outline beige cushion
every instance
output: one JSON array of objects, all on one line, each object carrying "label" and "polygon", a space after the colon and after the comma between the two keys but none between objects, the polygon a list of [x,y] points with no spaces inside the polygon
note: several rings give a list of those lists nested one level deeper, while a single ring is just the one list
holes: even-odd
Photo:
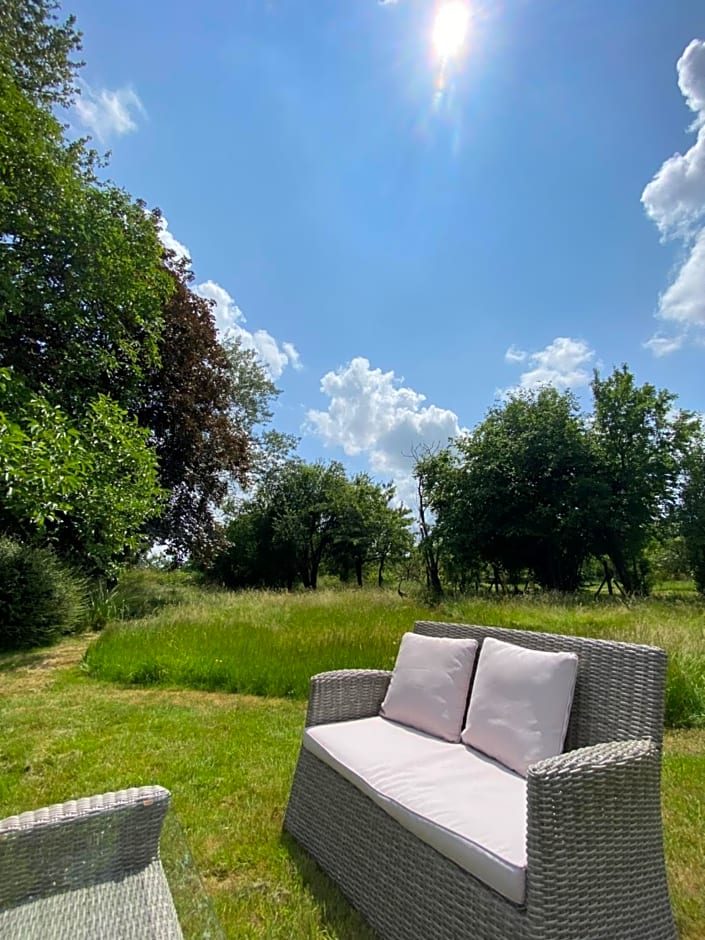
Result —
[{"label": "beige cushion", "polygon": [[467,714],[467,721],[461,737],[463,743],[483,752],[525,776],[530,764],[561,753],[571,709],[577,669],[577,657],[575,653],[535,651],[488,637],[483,641]]},{"label": "beige cushion", "polygon": [[410,633],[404,633],[387,693],[381,707],[380,714],[387,718],[450,741],[459,741],[467,702],[471,675],[478,644],[472,639],[439,638]]},{"label": "beige cushion", "polygon": [[461,745],[450,743],[377,717],[312,727],[305,732],[304,747],[363,792],[407,830],[514,903],[522,905],[525,895],[526,865],[526,780],[485,756]]}]

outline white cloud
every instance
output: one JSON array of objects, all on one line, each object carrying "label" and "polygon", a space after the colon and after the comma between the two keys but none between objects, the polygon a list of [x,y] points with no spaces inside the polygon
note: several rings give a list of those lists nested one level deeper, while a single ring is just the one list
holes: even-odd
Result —
[{"label": "white cloud", "polygon": [[168,221],[163,215],[160,220],[158,236],[162,244],[166,249],[174,251],[178,259],[185,258],[190,258],[190,252],[184,245],[175,238],[168,228]]},{"label": "white cloud", "polygon": [[321,390],[330,400],[326,411],[310,410],[307,414],[308,429],[314,433],[328,446],[340,446],[347,455],[367,454],[372,471],[395,481],[399,496],[408,504],[414,503],[413,454],[425,446],[446,445],[449,438],[457,436],[461,429],[455,412],[432,405],[424,405],[425,396],[400,384],[393,371],[387,372],[371,368],[367,358],[357,357],[336,371],[329,372],[321,379]]},{"label": "white cloud", "polygon": [[688,256],[680,268],[674,280],[660,297],[657,315],[664,319],[678,322],[685,326],[705,327],[705,228],[702,228],[693,244]]},{"label": "white cloud", "polygon": [[518,349],[515,345],[511,345],[507,350],[505,354],[505,361],[513,363],[516,362],[523,362],[527,357],[527,352],[523,350]]},{"label": "white cloud", "polygon": [[675,336],[667,336],[658,332],[642,345],[651,350],[656,357],[661,357],[677,350],[681,348],[686,337],[682,334]]},{"label": "white cloud", "polygon": [[80,122],[102,142],[113,136],[122,136],[136,130],[138,126],[135,116],[146,117],[146,111],[137,93],[130,86],[112,91],[106,88],[95,90],[84,81],[81,85],[81,93],[76,99],[74,106]]},{"label": "white cloud", "polygon": [[[280,345],[272,335],[262,328],[252,333],[245,328],[246,318],[227,290],[214,281],[209,279],[193,287],[194,292],[203,298],[213,301],[216,325],[222,336],[237,339],[244,348],[254,350],[262,364],[273,380],[279,378],[286,367],[290,366],[297,371],[302,369],[299,352],[291,342],[284,342]],[[162,216],[158,233],[160,240],[165,247],[174,251],[178,257],[190,258],[190,253],[187,247],[177,240],[169,230],[167,219]]]},{"label": "white cloud", "polygon": [[691,130],[699,128],[696,141],[684,154],[677,153],[667,159],[643,192],[641,199],[648,215],[657,225],[664,236],[687,236],[705,212],[705,91],[705,42],[693,39],[677,63],[678,82],[687,104],[697,114]]},{"label": "white cloud", "polygon": [[214,302],[216,325],[222,334],[239,340],[243,347],[255,351],[272,379],[278,379],[289,364],[296,369],[301,369],[300,356],[293,344],[286,342],[280,346],[276,339],[265,330],[260,329],[252,333],[242,326],[247,320],[230,294],[223,287],[211,279],[193,287],[194,291],[201,296]]},{"label": "white cloud", "polygon": [[678,153],[666,160],[642,194],[642,202],[648,215],[656,224],[664,237],[682,238],[686,249],[686,256],[670,284],[660,296],[656,315],[661,319],[678,324],[680,333],[672,338],[657,332],[645,345],[658,357],[681,348],[690,332],[705,329],[705,173],[705,42],[695,39],[688,45],[677,63],[678,83],[687,105],[697,116],[689,129],[697,132],[696,142],[683,154]]},{"label": "white cloud", "polygon": [[505,395],[521,389],[531,389],[546,385],[552,385],[560,389],[575,388],[587,385],[590,379],[590,374],[587,368],[593,361],[595,353],[585,341],[566,337],[558,337],[543,349],[529,354],[510,356],[511,346],[504,358],[510,362],[519,362],[528,358],[529,367],[520,377],[518,385],[505,391]]},{"label": "white cloud", "polygon": [[686,48],[677,65],[679,87],[686,100],[688,106],[696,115],[696,127],[705,119],[705,42],[695,39]]}]

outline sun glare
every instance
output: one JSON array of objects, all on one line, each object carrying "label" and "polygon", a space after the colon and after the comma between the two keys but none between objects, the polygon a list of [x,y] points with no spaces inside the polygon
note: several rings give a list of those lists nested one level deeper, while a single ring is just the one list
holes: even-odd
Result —
[{"label": "sun glare", "polygon": [[465,42],[467,35],[470,15],[468,5],[464,0],[449,0],[440,6],[434,20],[432,39],[436,53],[445,61],[458,54]]}]

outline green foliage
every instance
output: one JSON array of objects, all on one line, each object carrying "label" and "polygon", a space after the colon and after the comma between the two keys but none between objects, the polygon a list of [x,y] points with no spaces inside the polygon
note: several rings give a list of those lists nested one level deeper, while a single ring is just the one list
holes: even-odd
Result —
[{"label": "green foliage", "polygon": [[75,75],[83,63],[70,58],[81,49],[81,35],[75,29],[75,17],[71,16],[61,23],[56,15],[60,3],[53,0],[2,0],[0,7],[0,61],[8,66],[19,88],[31,99],[47,107],[56,104],[68,105],[76,94]]},{"label": "green foliage", "polygon": [[690,414],[673,410],[674,395],[647,384],[639,387],[625,365],[603,381],[596,373],[593,383],[594,413],[588,419],[579,414],[573,395],[548,388],[516,394],[490,410],[485,420],[451,447],[417,461],[416,473],[421,495],[435,518],[434,525],[422,524],[423,546],[432,545],[447,576],[462,589],[482,581],[487,570],[498,589],[509,582],[517,592],[522,578],[547,590],[576,591],[592,555],[598,560],[610,588],[615,577],[627,595],[647,594],[652,580],[652,545],[669,537],[667,525],[677,501],[684,460],[698,427]]},{"label": "green foliage", "polygon": [[438,520],[434,538],[440,542],[450,570],[456,570],[462,583],[463,572],[475,573],[479,563],[491,566],[497,574],[504,571],[515,584],[520,572],[529,568],[538,584],[549,590],[575,591],[581,580],[581,567],[590,549],[592,516],[595,500],[599,498],[588,439],[573,396],[546,387],[537,392],[523,392],[492,408],[483,422],[473,432],[455,442],[455,448],[427,456],[417,467],[430,507]]},{"label": "green foliage", "polygon": [[120,560],[137,550],[141,543],[140,531],[145,522],[158,511],[161,492],[157,483],[156,457],[147,442],[148,431],[138,427],[117,404],[103,395],[89,404],[83,420],[74,422],[58,407],[12,383],[12,377],[5,371],[5,387],[11,384],[14,391],[9,397],[16,414],[14,420],[0,412],[0,478],[6,485],[0,497],[0,522],[5,530],[36,542],[53,544],[60,553],[91,574],[113,575]]},{"label": "green foliage", "polygon": [[30,546],[5,538],[0,538],[0,650],[17,650],[52,644],[62,635],[72,632],[81,624],[84,614],[84,583],[59,561],[54,553],[47,549]]},{"label": "green foliage", "polygon": [[686,470],[686,478],[682,495],[682,504],[680,510],[681,529],[685,543],[688,560],[698,591],[705,595],[705,448],[701,443],[689,457]]},{"label": "green foliage", "polygon": [[163,249],[157,237],[156,220],[119,188],[96,182],[90,156],[78,144],[65,144],[62,127],[52,115],[29,100],[5,74],[0,85],[0,242],[0,365],[12,366],[31,390],[44,395],[75,417],[99,394],[108,393],[126,407],[131,406],[144,370],[158,360],[158,345],[163,325],[162,310],[173,285],[162,264]]},{"label": "green foliage", "polygon": [[239,505],[225,532],[226,545],[208,568],[209,575],[228,587],[263,586],[292,588],[297,581],[307,588],[316,589],[322,564],[345,580],[350,572],[354,572],[358,584],[362,585],[364,568],[374,564],[378,583],[382,583],[385,565],[409,552],[412,545],[408,511],[389,505],[394,496],[394,487],[376,484],[364,473],[349,480],[339,462],[309,464],[292,457],[274,465],[263,475],[252,499]]},{"label": "green foliage", "polygon": [[638,386],[625,364],[603,381],[596,372],[592,385],[594,400],[594,418],[591,429],[601,480],[606,487],[607,498],[596,508],[595,518],[600,522],[596,551],[607,554],[613,564],[620,582],[628,593],[648,593],[648,563],[644,554],[659,525],[671,512],[676,500],[682,463],[697,426],[691,414],[673,409],[676,395],[648,384]]},{"label": "green foliage", "polygon": [[222,346],[218,339],[211,302],[195,294],[188,285],[194,278],[186,263],[170,260],[170,272],[175,288],[165,309],[165,329],[159,345],[160,361],[146,374],[137,411],[140,423],[148,428],[158,455],[160,483],[170,494],[164,512],[150,527],[150,535],[168,548],[171,559],[182,563],[187,557],[204,562],[209,558],[217,538],[216,511],[226,498],[231,481],[245,486],[256,459],[257,439],[255,428],[271,418],[270,401],[278,392],[252,351],[233,341]]}]

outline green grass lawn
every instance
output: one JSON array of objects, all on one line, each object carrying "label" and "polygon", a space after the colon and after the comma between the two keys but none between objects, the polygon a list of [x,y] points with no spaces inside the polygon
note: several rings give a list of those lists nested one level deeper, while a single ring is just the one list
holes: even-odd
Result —
[{"label": "green grass lawn", "polygon": [[149,618],[111,625],[87,653],[86,665],[92,676],[125,684],[166,686],[306,699],[310,674],[342,667],[392,668],[401,635],[418,619],[448,620],[608,638],[663,646],[670,654],[666,718],[669,727],[705,727],[705,603],[694,594],[681,598],[650,599],[626,604],[619,599],[558,599],[554,597],[477,598],[447,601],[433,609],[392,592],[347,590],[288,595],[275,592],[190,592],[177,604],[165,607]]},{"label": "green grass lawn", "polygon": [[[0,658],[0,817],[77,796],[155,781],[172,790],[175,815],[187,839],[208,895],[229,938],[366,938],[365,928],[340,894],[280,830],[304,719],[307,676],[331,665],[391,665],[399,637],[417,618],[462,620],[656,642],[700,669],[705,651],[701,602],[653,601],[639,605],[531,602],[520,600],[462,602],[431,611],[392,594],[324,593],[317,596],[187,594],[176,607],[164,608],[151,618],[113,627],[91,642],[85,664],[79,662],[89,638],[74,638],[51,650]],[[689,940],[705,938],[705,865],[701,839],[705,828],[705,730],[697,727],[666,732],[663,785],[667,861],[672,896],[681,936]],[[697,669],[681,675],[697,717]],[[199,684],[207,688],[239,690],[238,694],[173,687]],[[173,865],[169,839],[165,843],[165,867]],[[244,688],[271,696],[244,694]],[[202,937],[195,925],[188,935]]]}]

